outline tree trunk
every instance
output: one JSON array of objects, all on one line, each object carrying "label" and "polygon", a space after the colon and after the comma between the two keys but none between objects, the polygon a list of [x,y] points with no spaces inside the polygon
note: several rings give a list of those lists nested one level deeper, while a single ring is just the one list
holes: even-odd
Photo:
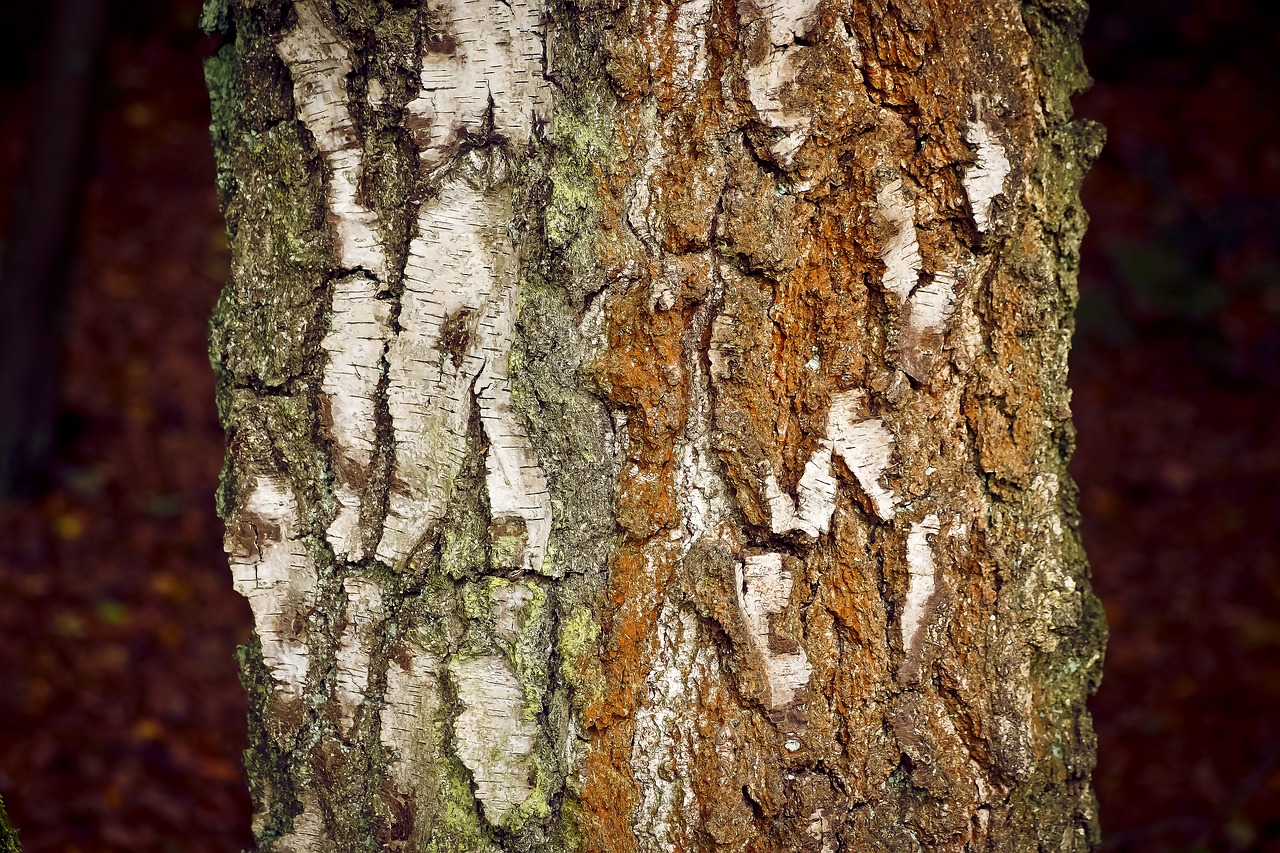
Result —
[{"label": "tree trunk", "polygon": [[1067,464],[1073,441],[1065,382],[1082,214],[1076,188],[1102,140],[1098,127],[1070,120],[1070,95],[1087,83],[1076,42],[1085,7],[1076,0],[831,3],[824,0],[427,0],[212,0],[205,23],[227,37],[209,66],[219,187],[233,247],[232,278],[215,312],[212,350],[229,449],[219,498],[235,584],[251,602],[257,631],[242,660],[252,708],[249,774],[263,850],[640,851],[1088,850],[1098,844],[1087,695],[1098,683],[1105,625],[1089,584]]},{"label": "tree trunk", "polygon": [[0,500],[37,494],[49,485],[60,394],[64,322],[68,312],[68,292],[83,190],[100,57],[107,38],[108,0],[57,0],[51,18],[49,39],[43,50],[43,67],[36,91],[24,167],[12,198],[9,231],[0,247]]}]

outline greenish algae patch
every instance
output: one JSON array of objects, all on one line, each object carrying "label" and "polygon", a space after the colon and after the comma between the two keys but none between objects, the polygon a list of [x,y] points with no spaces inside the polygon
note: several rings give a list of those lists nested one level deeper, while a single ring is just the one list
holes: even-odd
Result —
[{"label": "greenish algae patch", "polygon": [[[489,501],[486,487],[484,461],[478,437],[479,427],[473,424],[472,438],[468,443],[467,453],[454,482],[445,517],[440,526],[438,542],[438,571],[441,576],[456,580],[480,577],[489,566]],[[416,554],[409,565],[412,570],[417,564],[418,559]]]},{"label": "greenish algae patch", "polygon": [[601,628],[592,611],[584,606],[578,606],[561,622],[557,642],[557,655],[559,659],[559,678],[573,689],[574,706],[579,709],[597,704],[603,699],[606,685],[600,661],[599,639]]},{"label": "greenish algae patch", "polygon": [[600,626],[589,609],[579,606],[561,623],[558,644],[561,677],[568,683],[577,685],[581,682],[580,667],[585,660],[592,660],[598,656],[598,642],[600,634]]},{"label": "greenish algae patch", "polygon": [[436,814],[437,822],[427,849],[435,853],[471,853],[475,851],[492,851],[500,849],[483,819],[478,812],[469,771],[455,758],[446,761],[445,775],[441,787],[440,811]]}]

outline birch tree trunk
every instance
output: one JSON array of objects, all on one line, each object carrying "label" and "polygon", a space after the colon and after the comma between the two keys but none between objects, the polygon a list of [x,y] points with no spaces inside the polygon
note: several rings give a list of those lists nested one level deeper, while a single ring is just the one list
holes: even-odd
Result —
[{"label": "birch tree trunk", "polygon": [[1095,747],[1084,699],[1098,683],[1105,625],[1088,581],[1067,461],[1073,442],[1065,380],[1082,214],[1077,184],[1102,142],[1099,128],[1070,120],[1070,95],[1087,83],[1076,41],[1085,11],[1079,0],[686,0],[212,0],[204,22],[226,40],[208,66],[220,193],[232,242],[232,277],[214,314],[212,352],[229,449],[219,499],[235,586],[251,603],[257,631],[241,662],[253,712],[247,764],[264,851],[660,851],[1091,850],[1099,840],[1090,776]]}]

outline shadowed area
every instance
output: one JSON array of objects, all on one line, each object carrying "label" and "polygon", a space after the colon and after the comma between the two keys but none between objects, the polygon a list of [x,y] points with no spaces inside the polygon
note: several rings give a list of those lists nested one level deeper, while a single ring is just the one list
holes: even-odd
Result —
[{"label": "shadowed area", "polygon": [[[206,48],[196,25],[199,3],[117,5],[99,87],[72,281],[71,311],[64,317],[66,366],[51,489],[37,499],[0,507],[0,793],[28,851],[231,851],[249,847],[249,802],[239,761],[245,742],[245,700],[237,682],[234,647],[248,635],[249,608],[232,590],[212,501],[223,451],[206,352],[207,317],[227,271],[226,241],[215,198],[207,103],[199,57]],[[10,70],[0,94],[0,187],[12,188],[25,162],[23,144],[35,105],[20,66]],[[33,14],[30,34],[38,40],[41,21]]]},{"label": "shadowed area", "polygon": [[1077,111],[1109,126],[1109,144],[1084,185],[1084,202],[1093,220],[1085,245],[1072,380],[1079,447],[1072,468],[1081,490],[1084,538],[1112,630],[1103,684],[1092,704],[1099,738],[1098,788],[1106,849],[1132,851],[1195,850],[1280,850],[1280,527],[1274,517],[1280,502],[1280,248],[1280,78],[1273,66],[1280,47],[1280,17],[1255,2],[1127,2],[1095,5],[1084,44],[1096,87],[1077,101]]}]

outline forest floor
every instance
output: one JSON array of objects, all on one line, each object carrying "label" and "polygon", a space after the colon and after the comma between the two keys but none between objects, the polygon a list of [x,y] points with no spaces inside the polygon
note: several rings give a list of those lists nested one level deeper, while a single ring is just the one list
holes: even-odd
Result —
[{"label": "forest floor", "polygon": [[[1078,101],[1079,112],[1109,125],[1111,142],[1086,183],[1085,202],[1094,220],[1085,250],[1080,328],[1072,364],[1079,446],[1072,468],[1080,487],[1085,541],[1112,629],[1103,687],[1091,704],[1101,747],[1097,783],[1107,849],[1280,851],[1280,344],[1280,130],[1276,28],[1238,0],[1220,0],[1209,13],[1192,4],[1129,0],[1095,12],[1085,44],[1098,86]],[[54,487],[38,500],[0,507],[0,788],[29,853],[89,851],[234,851],[250,847],[249,806],[239,761],[245,742],[245,706],[232,653],[250,631],[249,608],[232,590],[212,503],[223,449],[206,354],[206,321],[227,271],[226,243],[214,196],[207,105],[198,58],[210,43],[194,35],[198,2],[150,3],[151,17],[112,36],[68,321],[66,408]],[[13,186],[30,104],[24,88],[0,89],[0,190]]]}]

